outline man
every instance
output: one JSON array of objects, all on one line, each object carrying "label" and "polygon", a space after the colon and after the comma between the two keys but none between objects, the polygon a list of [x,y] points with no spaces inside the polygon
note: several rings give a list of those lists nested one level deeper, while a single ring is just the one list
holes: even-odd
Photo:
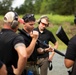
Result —
[{"label": "man", "polygon": [[7,75],[7,72],[5,64],[0,61],[0,75]]},{"label": "man", "polygon": [[[49,44],[49,40],[50,41],[54,44],[54,48],[57,49],[58,45],[58,43],[55,38],[51,31],[50,31],[45,28],[49,26],[49,20],[47,16],[45,15],[41,16],[41,17],[38,22],[39,25],[38,26],[35,30],[37,30],[39,33],[39,40],[40,40],[46,44],[50,45]],[[53,51],[50,56],[49,53],[49,52],[45,51],[45,52],[38,55],[38,61],[40,65],[40,75],[47,75],[47,73],[49,62],[51,62],[53,57],[55,53]],[[44,49],[44,50],[48,50],[47,49],[44,45],[40,44],[40,47]]]},{"label": "man", "polygon": [[7,12],[4,17],[4,24],[2,30],[0,32],[0,60],[5,64],[7,69],[8,75],[21,75],[24,69],[25,64],[26,66],[27,56],[26,47],[24,43],[24,39],[19,35],[15,33],[17,30],[19,25],[18,20],[18,14],[15,12]]},{"label": "man", "polygon": [[28,59],[26,68],[25,68],[27,71],[28,73],[30,69],[32,71],[34,75],[39,75],[36,63],[37,61],[37,53],[38,55],[37,49],[38,49],[44,52],[43,49],[39,48],[39,42],[37,41],[38,37],[38,32],[37,31],[33,31],[35,23],[35,19],[34,14],[27,14],[23,16],[24,24],[23,22],[24,25],[22,30],[18,30],[21,32],[18,34],[22,35],[25,41],[25,44],[28,50],[27,51],[28,55]]},{"label": "man", "polygon": [[75,36],[71,38],[68,44],[67,50],[65,56],[64,63],[66,67],[67,68],[71,68],[72,66],[72,72],[68,75],[76,75],[76,40],[75,42],[76,38],[76,34]]}]

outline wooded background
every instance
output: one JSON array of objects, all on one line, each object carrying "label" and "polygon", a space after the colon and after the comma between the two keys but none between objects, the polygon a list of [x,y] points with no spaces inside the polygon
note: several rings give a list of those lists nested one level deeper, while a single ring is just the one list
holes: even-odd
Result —
[{"label": "wooded background", "polygon": [[[34,14],[51,14],[52,12],[52,14],[67,15],[75,15],[76,13],[76,0],[25,0],[23,4],[19,7],[14,8],[13,9],[12,4],[14,0],[3,0],[1,1],[0,2],[0,15],[4,15],[6,12],[11,11],[9,10],[15,11],[19,14],[33,13]],[[18,0],[20,1],[22,0]]]}]

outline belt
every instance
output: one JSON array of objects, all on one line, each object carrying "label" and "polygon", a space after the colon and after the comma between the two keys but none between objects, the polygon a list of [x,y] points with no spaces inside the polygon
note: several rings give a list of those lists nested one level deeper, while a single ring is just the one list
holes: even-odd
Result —
[{"label": "belt", "polygon": [[36,61],[29,61],[28,60],[27,65],[36,65]]},{"label": "belt", "polygon": [[48,57],[42,58],[44,57],[40,58],[37,59],[48,59]]}]

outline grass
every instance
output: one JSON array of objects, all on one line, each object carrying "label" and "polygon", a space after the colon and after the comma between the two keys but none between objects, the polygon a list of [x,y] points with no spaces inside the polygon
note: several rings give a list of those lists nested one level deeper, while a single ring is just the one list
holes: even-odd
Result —
[{"label": "grass", "polygon": [[[70,24],[74,24],[73,20],[74,18],[74,16],[73,15],[69,16],[56,15],[50,14],[44,14],[47,15],[49,17],[50,21],[51,22],[55,25],[60,25],[65,22],[69,22]],[[36,19],[39,19],[41,15],[36,15]]]},{"label": "grass", "polygon": [[3,20],[3,16],[1,14],[0,16],[0,21],[2,21]]}]

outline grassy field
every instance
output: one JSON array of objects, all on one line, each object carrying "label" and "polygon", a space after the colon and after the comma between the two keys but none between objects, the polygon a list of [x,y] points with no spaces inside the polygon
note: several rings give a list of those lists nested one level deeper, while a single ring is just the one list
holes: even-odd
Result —
[{"label": "grassy field", "polygon": [[[76,30],[74,24],[74,16],[73,15],[71,16],[66,16],[58,15],[48,14],[44,14],[48,16],[50,20],[50,24],[48,28],[47,29],[53,32],[53,33],[58,41],[59,45],[58,50],[65,50],[67,46],[56,36],[56,33],[60,25],[61,26],[62,26],[64,30],[69,38],[69,39],[73,36],[74,36],[76,31],[74,30]],[[0,16],[0,29],[2,27],[3,21],[3,16]],[[35,18],[38,20],[39,19],[41,15],[35,15]],[[37,24],[34,26],[37,27]],[[22,15],[19,16],[22,17]],[[21,25],[20,27],[22,27]],[[51,44],[52,44],[52,43],[51,42]]]}]

